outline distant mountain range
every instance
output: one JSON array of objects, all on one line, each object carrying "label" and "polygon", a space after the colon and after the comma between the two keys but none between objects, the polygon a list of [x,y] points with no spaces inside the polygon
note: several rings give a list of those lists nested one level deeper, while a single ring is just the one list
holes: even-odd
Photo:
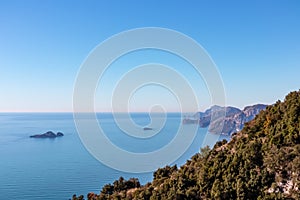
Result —
[{"label": "distant mountain range", "polygon": [[197,112],[194,116],[184,119],[183,122],[185,124],[192,124],[199,123],[199,126],[203,128],[205,127],[209,127],[209,132],[213,133],[229,135],[239,131],[243,128],[245,123],[255,118],[256,115],[262,110],[266,109],[267,105],[261,104],[255,104],[257,105],[248,106],[241,110],[237,108],[228,106],[229,107],[213,106],[204,112]]}]

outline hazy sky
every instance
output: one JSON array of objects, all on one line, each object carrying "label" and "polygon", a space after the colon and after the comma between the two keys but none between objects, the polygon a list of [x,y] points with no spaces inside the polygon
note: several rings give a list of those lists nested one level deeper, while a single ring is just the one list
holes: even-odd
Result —
[{"label": "hazy sky", "polygon": [[[224,83],[227,104],[242,108],[246,105],[257,103],[272,103],[282,98],[290,91],[300,89],[300,1],[296,0],[282,1],[271,0],[257,1],[203,1],[105,1],[29,0],[23,1],[1,0],[0,8],[0,112],[41,112],[72,111],[72,100],[74,83],[81,64],[91,51],[100,43],[109,37],[120,32],[134,28],[149,27],[162,27],[176,30],[190,36],[205,48],[216,64]],[[180,70],[180,66],[187,65],[182,60],[173,57],[164,52],[152,51],[142,51],[125,57],[114,64],[102,81],[104,88],[99,87],[95,95],[97,111],[110,111],[110,96],[114,84],[130,67],[151,62],[166,63],[179,70],[191,83],[196,92],[199,99],[200,110],[210,106],[210,99],[203,80],[195,75],[192,70]],[[150,85],[138,90],[129,102],[133,111],[140,111],[147,110],[154,104],[167,104],[169,110],[176,110],[176,99],[165,89]]]}]

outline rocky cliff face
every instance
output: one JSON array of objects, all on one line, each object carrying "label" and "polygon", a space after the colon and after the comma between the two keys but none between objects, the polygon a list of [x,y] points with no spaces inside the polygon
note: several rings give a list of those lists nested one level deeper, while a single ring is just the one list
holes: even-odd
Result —
[{"label": "rocky cliff face", "polygon": [[204,112],[200,112],[196,113],[193,117],[198,120],[194,121],[198,123],[200,127],[209,127],[209,131],[212,133],[230,135],[241,130],[245,123],[255,118],[255,117],[260,111],[265,109],[268,105],[259,104],[245,107],[243,110],[233,107],[226,107],[214,106]]}]

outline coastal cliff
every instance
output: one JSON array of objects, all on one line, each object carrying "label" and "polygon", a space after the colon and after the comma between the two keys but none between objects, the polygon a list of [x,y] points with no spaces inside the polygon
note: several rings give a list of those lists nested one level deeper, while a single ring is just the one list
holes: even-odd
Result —
[{"label": "coastal cliff", "polygon": [[[255,104],[257,105],[248,106],[241,110],[237,108],[228,106],[230,107],[213,106],[204,112],[199,112],[195,114],[192,118],[187,118],[183,120],[183,123],[188,124],[195,123],[199,123],[199,126],[203,128],[209,127],[209,131],[216,134],[218,133],[226,135],[231,135],[236,132],[241,131],[245,123],[253,120],[258,113],[263,110],[267,107],[267,105],[261,104]],[[223,124],[223,128],[221,130],[220,128]]]}]

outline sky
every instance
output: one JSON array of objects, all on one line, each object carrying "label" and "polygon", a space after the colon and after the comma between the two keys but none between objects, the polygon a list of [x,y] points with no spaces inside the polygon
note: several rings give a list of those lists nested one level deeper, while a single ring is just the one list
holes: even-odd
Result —
[{"label": "sky", "polygon": [[[300,88],[300,2],[296,0],[282,1],[276,0],[222,1],[208,0],[174,1],[140,1],[102,0],[98,1],[40,0],[0,0],[0,112],[72,112],[74,85],[81,66],[92,50],[102,42],[114,35],[131,29],[147,27],[160,27],[174,30],[182,33],[192,38],[202,46],[210,56],[216,65],[222,79],[226,96],[226,104],[242,108],[247,105],[259,103],[271,104],[278,100],[282,100],[287,93]],[[198,110],[203,110],[211,105],[210,95],[204,80],[193,71],[184,60],[168,53],[155,50],[145,50],[126,55],[115,62],[104,75],[99,84],[95,93],[95,110],[101,112],[111,112],[111,100],[114,88],[124,73],[132,68],[145,63],[162,63],[173,67],[189,81],[195,91],[199,104]],[[167,111],[178,111],[178,100],[168,89],[152,85],[139,88],[133,94],[128,105],[130,111],[147,111],[157,104],[163,105]]]}]

